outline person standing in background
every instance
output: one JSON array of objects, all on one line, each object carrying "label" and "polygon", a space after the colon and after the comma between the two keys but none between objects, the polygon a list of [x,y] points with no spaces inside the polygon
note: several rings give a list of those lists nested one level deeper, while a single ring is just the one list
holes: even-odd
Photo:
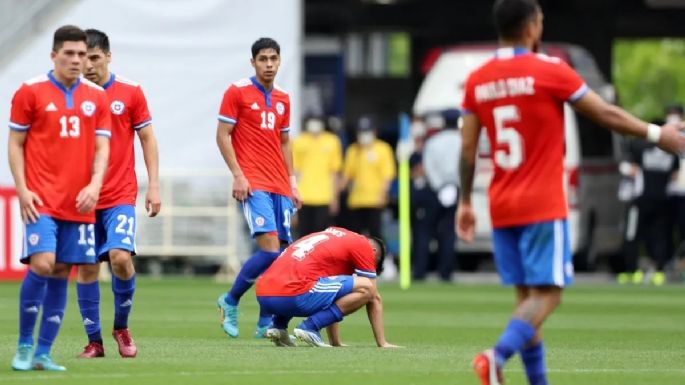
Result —
[{"label": "person standing in background", "polygon": [[302,204],[302,208],[297,212],[298,228],[298,234],[301,236],[316,232],[322,231],[333,224],[333,218],[338,214],[339,208],[338,193],[342,163],[342,152],[340,140],[337,136],[327,131],[325,122],[321,117],[313,116],[305,120],[304,131],[293,142],[293,159],[294,169],[298,178]]}]

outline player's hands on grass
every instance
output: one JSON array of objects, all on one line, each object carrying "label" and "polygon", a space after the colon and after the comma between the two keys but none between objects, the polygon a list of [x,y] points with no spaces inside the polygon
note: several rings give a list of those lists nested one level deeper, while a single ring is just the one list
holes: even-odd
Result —
[{"label": "player's hands on grass", "polygon": [[476,222],[475,213],[471,204],[470,203],[460,202],[457,210],[455,223],[456,229],[456,234],[463,240],[467,242],[471,242],[474,240],[475,232],[475,224]]},{"label": "player's hands on grass", "polygon": [[21,216],[24,223],[36,223],[39,217],[39,214],[36,205],[43,206],[43,202],[37,194],[30,190],[26,189],[17,190],[17,194],[19,199],[20,209]]},{"label": "player's hands on grass", "polygon": [[145,205],[146,210],[149,217],[154,217],[160,212],[161,208],[161,202],[159,190],[158,186],[149,186],[146,196]]},{"label": "player's hands on grass", "polygon": [[681,122],[679,123],[672,123],[666,124],[661,127],[661,134],[657,146],[664,150],[672,153],[681,155],[685,154],[685,135],[680,131],[685,129],[685,124]]},{"label": "player's hands on grass", "polygon": [[243,201],[247,199],[252,193],[249,183],[245,176],[241,174],[242,175],[234,176],[232,191],[232,197],[239,201]]},{"label": "player's hands on grass", "polygon": [[91,211],[95,209],[98,199],[100,190],[100,186],[93,183],[90,183],[79,192],[76,199],[76,208],[78,212],[82,213],[86,213]]}]

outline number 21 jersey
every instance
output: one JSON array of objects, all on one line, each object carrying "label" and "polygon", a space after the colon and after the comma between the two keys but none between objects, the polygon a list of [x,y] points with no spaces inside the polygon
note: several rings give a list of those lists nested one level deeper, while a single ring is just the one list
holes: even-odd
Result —
[{"label": "number 21 jersey", "polygon": [[474,113],[486,130],[491,146],[491,157],[494,167],[494,173],[489,190],[490,211],[493,227],[497,228],[527,224],[567,217],[567,203],[563,179],[564,173],[564,102],[576,102],[587,92],[588,88],[583,80],[562,60],[517,48],[499,48],[495,57],[473,72],[466,81],[463,105],[463,113]]},{"label": "number 21 jersey", "polygon": [[81,77],[68,89],[58,82],[51,72],[24,82],[14,95],[12,102],[9,128],[14,131],[27,132],[24,145],[25,167],[25,175],[27,188],[37,194],[43,202],[43,206],[37,206],[38,212],[58,219],[77,222],[93,223],[95,219],[94,211],[87,213],[79,213],[76,208],[76,198],[81,189],[88,185],[91,179],[94,159],[96,135],[110,137],[110,116],[106,94],[102,88]]}]

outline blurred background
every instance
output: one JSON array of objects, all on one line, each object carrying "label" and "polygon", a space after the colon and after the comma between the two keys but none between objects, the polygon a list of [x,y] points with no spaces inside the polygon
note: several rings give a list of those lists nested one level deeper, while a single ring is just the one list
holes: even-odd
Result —
[{"label": "blurred background", "polygon": [[[452,281],[466,276],[465,272],[492,272],[486,192],[492,169],[487,158],[489,145],[483,140],[477,171],[474,200],[479,212],[478,241],[466,246],[448,235],[456,204],[446,189],[450,175],[436,176],[424,161],[436,153],[425,153],[433,136],[451,130],[458,132],[461,89],[467,74],[490,56],[497,39],[490,18],[492,0],[192,0],[0,0],[0,120],[8,121],[10,99],[21,82],[51,69],[49,56],[53,31],[64,23],[100,29],[109,34],[112,50],[112,71],[140,82],[147,96],[159,142],[163,206],[160,218],[149,220],[139,212],[137,271],[157,276],[165,274],[211,274],[230,279],[252,248],[242,216],[230,196],[231,178],[215,144],[216,117],[223,92],[231,82],[254,74],[249,62],[251,44],[262,35],[275,38],[281,45],[282,64],[276,82],[290,92],[292,103],[292,139],[307,134],[305,120],[315,118],[340,142],[340,166],[330,171],[342,180],[353,175],[346,154],[350,145],[360,140],[359,132],[370,131],[394,151],[393,163],[409,165],[410,173],[404,180],[394,171],[386,198],[373,207],[379,215],[380,231],[397,260],[403,240],[400,228],[407,225],[414,241],[411,250],[413,278]],[[685,99],[685,0],[539,0],[545,14],[544,52],[568,61],[604,99],[619,104],[646,121],[665,121],[668,107],[679,106]],[[566,162],[572,245],[577,269],[611,274],[624,272],[626,212],[635,196],[619,197],[620,186],[628,179],[618,171],[630,144],[567,110],[566,125],[567,150]],[[0,167],[0,278],[20,278],[25,271],[18,261],[23,237],[9,167],[4,161]],[[354,207],[347,204],[348,191],[344,189],[335,198],[340,208],[331,212],[330,224],[347,225]],[[674,236],[669,268],[676,278],[679,240],[675,233],[677,218],[669,218]],[[410,222],[399,224],[400,205],[410,205]],[[142,194],[146,193],[144,164],[137,162]],[[411,197],[400,198],[401,184],[410,184]],[[656,268],[646,261],[639,267],[647,272]],[[0,147],[7,148],[7,135],[0,135]],[[639,245],[640,254],[649,254]]]}]

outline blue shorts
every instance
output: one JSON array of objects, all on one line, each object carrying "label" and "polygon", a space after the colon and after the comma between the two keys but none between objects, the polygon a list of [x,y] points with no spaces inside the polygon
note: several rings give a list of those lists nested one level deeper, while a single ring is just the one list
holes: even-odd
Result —
[{"label": "blue shorts", "polygon": [[252,236],[258,235],[262,233],[277,232],[279,239],[288,243],[292,243],[292,239],[290,231],[291,218],[295,211],[292,200],[288,197],[278,194],[257,190],[259,191],[253,191],[251,196],[245,201],[240,203]]},{"label": "blue shorts", "polygon": [[551,220],[527,225],[493,229],[493,235],[495,262],[502,281],[506,285],[513,285],[538,286],[551,285],[561,287],[572,283],[574,270],[571,256],[567,220]]},{"label": "blue shorts", "polygon": [[94,224],[59,220],[42,213],[36,223],[25,224],[24,242],[21,263],[29,264],[31,255],[43,252],[55,253],[57,263],[72,264],[91,264],[96,262],[94,231]]},{"label": "blue shorts", "polygon": [[354,277],[350,275],[339,275],[341,276],[326,277],[320,278],[315,285],[309,292],[295,296],[258,296],[257,298],[262,310],[275,315],[294,317],[307,317],[320,311],[327,308],[340,298],[352,292],[354,284]]},{"label": "blue shorts", "polygon": [[128,251],[135,256],[135,246],[136,226],[135,207],[131,205],[119,205],[104,209],[100,209],[96,211],[95,237],[97,248],[97,253],[99,261],[109,261],[109,251],[113,249],[120,249]]}]

